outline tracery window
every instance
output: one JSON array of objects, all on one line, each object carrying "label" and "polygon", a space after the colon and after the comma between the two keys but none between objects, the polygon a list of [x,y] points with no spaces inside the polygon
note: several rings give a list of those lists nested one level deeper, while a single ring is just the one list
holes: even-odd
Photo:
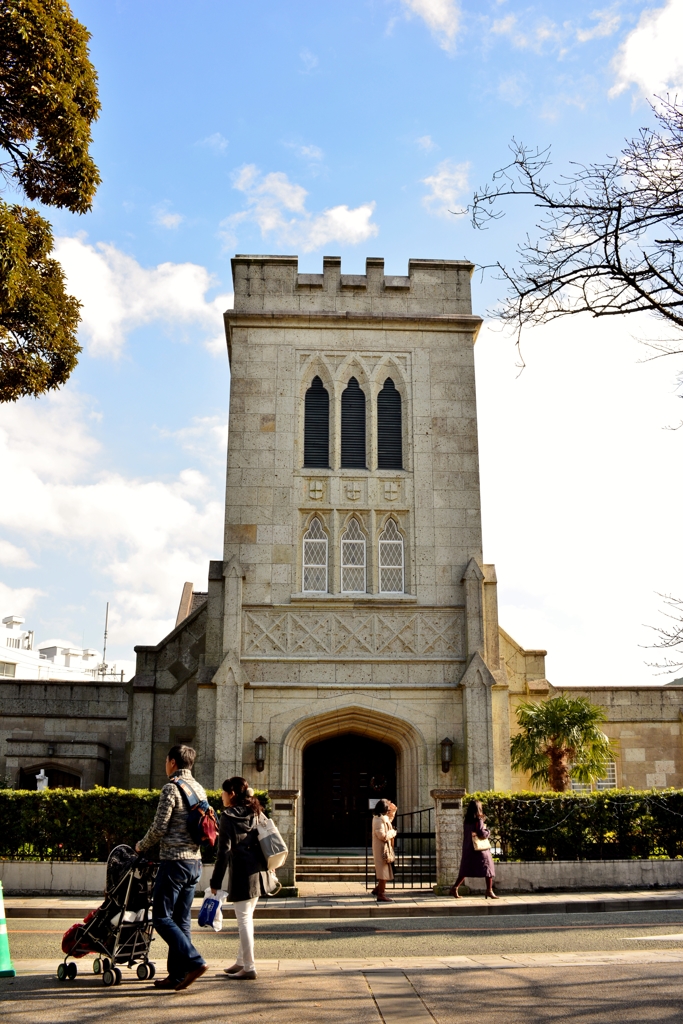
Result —
[{"label": "tracery window", "polygon": [[307,592],[322,593],[328,591],[328,539],[318,518],[314,516],[303,539],[303,582],[302,591]]},{"label": "tracery window", "polygon": [[304,412],[304,466],[315,468],[329,468],[329,395],[320,377],[316,375],[313,379],[305,395]]},{"label": "tracery window", "polygon": [[366,468],[366,410],[365,395],[355,377],[351,377],[341,397],[341,468]]},{"label": "tracery window", "polygon": [[378,469],[403,469],[402,441],[402,419],[401,396],[396,388],[393,379],[388,377],[377,397],[377,425]]},{"label": "tracery window", "polygon": [[341,591],[345,593],[366,592],[366,540],[356,519],[352,518],[349,523],[341,538]]},{"label": "tracery window", "polygon": [[390,518],[379,538],[379,592],[384,593],[404,593],[404,543],[401,535],[394,520]]}]

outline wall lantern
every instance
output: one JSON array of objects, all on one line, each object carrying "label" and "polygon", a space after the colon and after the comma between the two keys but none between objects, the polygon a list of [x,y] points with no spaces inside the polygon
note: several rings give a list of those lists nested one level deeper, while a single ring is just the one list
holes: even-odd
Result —
[{"label": "wall lantern", "polygon": [[453,757],[453,741],[447,737],[441,741],[440,745],[441,747],[441,751],[442,773],[448,773],[450,769]]},{"label": "wall lantern", "polygon": [[262,736],[260,736],[254,740],[256,768],[258,772],[262,772],[264,769],[266,753],[266,749],[268,741]]}]

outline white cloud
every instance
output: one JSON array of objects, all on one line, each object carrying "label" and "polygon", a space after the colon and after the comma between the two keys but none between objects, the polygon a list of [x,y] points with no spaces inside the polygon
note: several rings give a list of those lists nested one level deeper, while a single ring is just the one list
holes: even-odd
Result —
[{"label": "white cloud", "polygon": [[[205,582],[208,559],[221,549],[223,508],[206,476],[191,467],[169,481],[139,479],[99,470],[99,447],[90,434],[85,400],[67,389],[38,403],[25,400],[0,408],[0,478],[13,501],[0,503],[0,527],[36,549],[76,544],[80,554],[88,556],[93,574],[102,576],[102,590],[111,600],[110,636],[118,643],[155,643],[172,627],[183,581]],[[0,589],[1,604],[20,614],[40,592],[27,587],[11,592]],[[34,442],[38,436],[43,437],[40,450]],[[77,446],[81,458],[73,456]]]},{"label": "white cloud", "polygon": [[429,152],[437,148],[438,148],[437,144],[433,141],[430,135],[426,135],[419,137],[416,141],[416,143],[420,149]]},{"label": "white cloud", "polygon": [[279,244],[290,245],[303,252],[309,252],[334,242],[346,245],[358,244],[378,234],[378,226],[370,222],[376,204],[371,201],[351,210],[346,204],[330,208],[316,215],[306,210],[307,190],[290,180],[284,172],[274,172],[264,175],[253,165],[242,167],[236,175],[233,187],[245,195],[248,208],[225,219],[220,226],[227,245],[234,244],[236,229],[240,223],[252,222],[257,225],[263,238],[272,235]]},{"label": "white cloud", "polygon": [[28,553],[24,548],[20,548],[6,540],[0,539],[0,565],[4,565],[11,568],[19,568],[26,569],[35,567],[35,564],[30,557]]},{"label": "white cloud", "polygon": [[323,150],[316,145],[312,144],[284,143],[287,147],[294,150],[301,158],[315,162],[323,160],[324,155]]},{"label": "white cloud", "polygon": [[21,588],[12,588],[0,581],[0,620],[7,615],[16,615],[25,617],[27,612],[35,602],[37,598],[43,594],[41,590],[27,587]]},{"label": "white cloud", "polygon": [[668,92],[674,93],[683,90],[683,48],[680,43],[683,38],[683,0],[670,0],[664,7],[643,11],[637,26],[628,36],[614,58],[613,65],[616,81],[609,95],[617,96],[631,85],[635,85],[646,97],[663,96]]},{"label": "white cloud", "polygon": [[644,352],[631,335],[656,338],[660,325],[648,318],[590,318],[582,315],[524,332],[525,370],[519,375],[513,341],[485,323],[475,347],[485,560],[497,564],[500,624],[526,647],[548,649],[547,676],[555,684],[635,684],[667,681],[645,665],[656,652],[638,647],[653,641],[644,624],[662,622],[657,591],[683,595],[683,548],[680,543],[680,509],[683,502],[683,477],[671,469],[680,463],[681,433],[662,429],[680,420],[681,401],[673,383],[679,367],[673,359],[640,364]]},{"label": "white cloud", "polygon": [[226,461],[226,457],[228,433],[228,417],[214,416],[208,417],[194,417],[190,425],[175,431],[161,431],[161,436],[172,437],[179,443],[183,450],[187,451],[198,457],[202,461],[214,467],[224,468]]},{"label": "white cloud", "polygon": [[169,229],[175,229],[182,223],[184,219],[183,215],[171,211],[168,203],[163,203],[156,207],[153,212],[153,223],[159,226]]},{"label": "white cloud", "polygon": [[460,10],[456,0],[402,0],[403,5],[407,12],[421,17],[438,42],[441,48],[448,52],[453,52],[458,31],[460,27]]},{"label": "white cloud", "polygon": [[621,22],[621,18],[617,10],[617,6],[615,5],[602,10],[597,10],[591,13],[590,18],[597,23],[590,29],[581,29],[577,30],[576,37],[580,43],[590,42],[594,39],[608,37],[618,30]]},{"label": "white cloud", "polygon": [[303,73],[309,74],[318,67],[319,61],[318,57],[306,48],[301,50],[299,55],[303,65]]},{"label": "white cloud", "polygon": [[144,268],[132,257],[108,243],[88,244],[83,236],[57,238],[54,252],[64,268],[69,290],[83,303],[81,330],[91,355],[120,357],[128,333],[139,326],[158,320],[171,328],[195,326],[205,337],[207,346],[213,350],[221,346],[223,335],[222,314],[232,303],[232,296],[225,294],[209,300],[205,295],[216,284],[206,268],[192,263],[177,264],[168,262],[151,268]]},{"label": "white cloud", "polygon": [[224,152],[227,148],[229,144],[229,140],[223,136],[220,132],[215,132],[200,141],[198,144],[213,149],[218,152]]},{"label": "white cloud", "polygon": [[454,212],[464,212],[464,208],[459,204],[459,200],[468,187],[468,181],[469,163],[458,164],[451,160],[444,160],[438,165],[434,175],[422,179],[423,184],[427,185],[429,192],[423,198],[422,203],[429,211],[441,216],[447,217]]}]

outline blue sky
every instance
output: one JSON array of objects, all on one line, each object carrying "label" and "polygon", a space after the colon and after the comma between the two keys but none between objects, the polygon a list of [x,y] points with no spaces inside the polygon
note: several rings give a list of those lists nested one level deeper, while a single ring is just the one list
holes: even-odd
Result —
[{"label": "blue sky", "polygon": [[[94,133],[94,154],[104,178],[91,213],[83,217],[49,210],[71,288],[84,304],[82,359],[67,387],[57,396],[0,408],[0,601],[2,614],[23,613],[40,639],[56,636],[100,648],[105,600],[111,602],[110,651],[119,664],[131,664],[133,644],[158,642],[173,623],[184,580],[204,586],[207,559],[220,556],[229,376],[220,314],[231,302],[230,257],[236,252],[297,252],[303,271],[320,271],[323,254],[341,254],[345,273],[362,272],[367,255],[384,255],[387,273],[405,273],[409,257],[468,258],[481,265],[513,260],[516,243],[534,223],[534,210],[521,203],[487,231],[477,233],[457,211],[507,158],[511,137],[551,148],[558,175],[573,161],[599,160],[652,119],[646,99],[683,83],[683,62],[676,49],[683,29],[683,1],[521,4],[510,0],[347,0],[346,4],[148,0],[77,0],[72,10],[92,33],[91,53],[100,77],[102,113]],[[639,339],[658,330],[649,323],[582,321],[531,331],[525,341],[527,368],[519,377],[513,343],[488,324],[476,344],[486,559],[498,564],[502,624],[527,646],[549,648],[548,675],[554,682],[650,681],[643,623],[657,621],[658,591],[683,593],[676,510],[682,495],[677,476],[683,433],[664,429],[681,419],[674,361],[642,364]],[[502,285],[488,272],[474,279],[474,310],[485,315],[502,297]]]}]

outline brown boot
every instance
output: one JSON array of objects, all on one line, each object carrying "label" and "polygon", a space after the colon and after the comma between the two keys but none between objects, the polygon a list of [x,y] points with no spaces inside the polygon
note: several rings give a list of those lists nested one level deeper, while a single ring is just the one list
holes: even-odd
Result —
[{"label": "brown boot", "polygon": [[183,980],[183,981],[175,986],[175,991],[180,991],[186,989],[207,971],[208,967],[206,964],[202,964],[188,973]]}]

